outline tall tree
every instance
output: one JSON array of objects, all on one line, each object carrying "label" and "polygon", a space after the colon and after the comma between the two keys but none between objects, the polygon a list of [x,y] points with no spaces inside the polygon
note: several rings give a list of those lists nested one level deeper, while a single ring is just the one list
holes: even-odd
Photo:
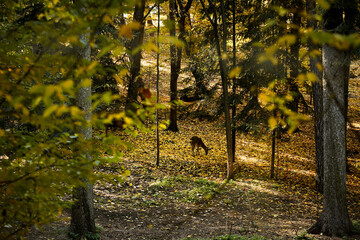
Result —
[{"label": "tall tree", "polygon": [[[310,71],[316,75],[318,80],[312,83],[312,88],[314,111],[314,119],[315,139],[316,153],[315,151],[316,171],[316,190],[321,193],[323,192],[323,133],[323,120],[322,116],[323,108],[323,96],[321,78],[322,80],[322,73],[319,68],[321,64],[321,60],[315,51],[320,48],[309,39],[308,44],[310,55]],[[306,0],[306,8],[308,16],[308,28],[317,29],[317,21],[314,16],[315,10],[316,5],[315,0]]]},{"label": "tall tree", "polygon": [[[159,104],[159,90],[160,70],[160,45],[159,41],[160,33],[160,23],[161,19],[160,15],[160,0],[159,0],[157,4],[157,12],[158,10],[157,17],[158,24],[157,27],[157,46],[158,50],[157,55],[157,62],[156,67],[157,71],[156,86],[156,103]],[[160,164],[160,145],[159,126],[159,111],[160,110],[156,109],[156,145],[157,153],[156,162],[156,166],[159,166]]]},{"label": "tall tree", "polygon": [[[233,89],[232,94],[233,94],[232,105],[232,115],[231,113],[232,119],[232,141],[233,159],[235,162],[236,144],[236,131],[235,127],[236,123],[236,109],[237,105],[235,101],[235,99],[237,88],[237,83],[235,75],[232,80],[232,85]],[[236,66],[236,1],[234,0],[232,2],[232,34],[233,52],[232,63],[234,70]]]},{"label": "tall tree", "polygon": [[135,111],[134,105],[133,104],[137,102],[138,93],[138,89],[143,85],[143,81],[140,75],[141,64],[142,54],[141,48],[138,48],[143,44],[144,32],[144,18],[145,4],[145,0],[139,0],[136,4],[134,9],[133,20],[141,25],[141,26],[133,31],[133,37],[131,41],[130,46],[131,56],[130,54],[131,65],[129,74],[129,78],[128,91],[126,101],[126,110]]},{"label": "tall tree", "polygon": [[[171,43],[170,48],[170,65],[171,69],[170,84],[170,100],[171,104],[170,115],[170,122],[168,128],[170,130],[174,132],[176,132],[179,130],[177,124],[177,107],[176,103],[177,97],[177,85],[180,68],[180,65],[178,65],[178,58],[182,59],[181,58],[181,55],[177,57],[178,51],[177,53],[176,47],[174,43]],[[175,38],[176,36],[176,17],[175,17],[177,10],[176,0],[169,0],[169,9],[170,31],[170,36]]]},{"label": "tall tree", "polygon": [[291,19],[292,26],[290,30],[290,34],[297,36],[295,43],[290,46],[290,67],[289,65],[290,72],[288,81],[289,85],[289,90],[293,96],[293,100],[290,104],[289,108],[294,112],[298,112],[299,102],[301,95],[296,82],[296,79],[299,73],[300,65],[299,56],[300,44],[300,40],[297,33],[299,29],[295,26],[301,27],[301,12],[303,9],[303,0],[297,0],[290,3],[292,8],[297,10],[293,12]]},{"label": "tall tree", "polygon": [[226,54],[226,37],[226,18],[224,2],[223,0],[220,1],[221,7],[221,12],[223,28],[223,52],[221,49],[220,39],[219,35],[218,24],[218,18],[215,5],[211,0],[208,1],[210,9],[213,14],[213,17],[211,17],[209,12],[207,9],[205,4],[203,0],[200,1],[208,19],[213,27],[215,44],[216,46],[217,55],[220,68],[220,73],[221,77],[224,103],[225,123],[226,136],[227,148],[227,179],[234,179],[234,174],[233,163],[234,161],[233,156],[234,156],[232,147],[231,132],[231,126],[230,109],[227,78],[226,63],[223,58],[223,54]]},{"label": "tall tree", "polygon": [[[170,56],[171,60],[170,64],[171,68],[170,87],[170,100],[171,104],[170,115],[170,120],[168,129],[174,132],[178,132],[177,117],[177,108],[178,92],[177,87],[178,79],[180,72],[181,68],[182,56],[183,47],[172,44],[170,46]],[[186,43],[185,36],[186,34],[185,29],[186,19],[188,16],[188,12],[192,4],[192,0],[188,0],[184,7],[182,0],[169,0],[169,9],[170,31],[170,37],[176,37],[176,22],[178,23],[179,33],[178,38],[181,42]]]},{"label": "tall tree", "polygon": [[[70,232],[74,234],[77,238],[81,239],[90,234],[95,235],[96,231],[95,224],[93,197],[93,186],[89,183],[87,179],[84,179],[84,186],[79,186],[74,189],[74,203],[71,209],[71,219]],[[76,105],[85,112],[84,119],[90,123],[91,119],[91,85],[89,86],[84,86],[79,89],[76,96]],[[91,48],[89,42],[89,32],[79,35],[80,42],[85,43],[84,46],[77,48],[77,57],[79,57],[79,62],[91,60]],[[79,128],[79,134],[86,140],[90,140],[92,137],[92,128],[90,125],[86,125]],[[85,153],[85,158],[90,162],[92,158],[88,149]],[[79,79],[76,85],[82,85],[84,79]],[[84,13],[85,11],[83,5],[81,8]]]},{"label": "tall tree", "polygon": [[[324,165],[323,208],[319,219],[309,231],[312,233],[321,233],[331,236],[343,236],[349,234],[351,229],[351,223],[348,214],[346,196],[346,139],[347,89],[350,66],[350,53],[349,49],[339,49],[332,45],[328,44],[323,44],[323,81],[323,115]],[[345,5],[342,0],[331,3],[330,8],[325,11],[323,16],[324,26],[324,30],[343,34],[348,34],[351,32],[354,15],[357,5],[355,1],[348,1]]]}]

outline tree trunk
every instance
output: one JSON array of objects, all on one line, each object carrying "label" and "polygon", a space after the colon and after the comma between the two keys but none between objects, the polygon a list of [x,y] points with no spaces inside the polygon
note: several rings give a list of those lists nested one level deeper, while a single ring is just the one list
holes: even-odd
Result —
[{"label": "tree trunk", "polygon": [[[236,78],[237,77],[233,77],[232,81],[233,85],[233,90],[232,95],[233,93],[232,110],[232,146],[233,156],[233,160],[235,163],[236,145],[236,127],[235,129],[236,123],[235,119],[236,113],[236,108],[237,106],[235,100],[237,87]],[[232,22],[232,26],[233,34],[232,32],[233,51],[233,68],[237,67],[236,66],[236,24],[235,20],[236,14],[236,5],[235,0],[233,0],[232,3],[232,16],[233,20]]]},{"label": "tree trunk", "polygon": [[[160,144],[159,125],[159,109],[156,109],[156,147],[157,151],[156,158],[156,166],[159,166],[160,164]],[[157,53],[157,63],[156,67],[157,71],[156,86],[156,103],[159,104],[159,86],[160,72],[159,67],[160,69],[160,52],[159,50]],[[158,2],[157,5],[158,16],[157,37],[157,47],[160,51],[160,46],[159,40],[160,34],[160,20],[161,22],[160,13],[160,2]]]},{"label": "tree trunk", "polygon": [[[74,189],[74,193],[73,197],[75,202],[71,210],[71,220],[70,231],[80,238],[84,237],[87,234],[95,234],[96,231],[95,226],[94,210],[93,201],[93,188],[91,184],[87,183],[87,179],[83,179],[87,187],[78,187]],[[85,120],[91,122],[91,86],[89,87],[84,87],[80,88],[77,94],[76,99],[76,104],[79,108],[85,112]],[[79,50],[79,54],[80,58],[85,59],[90,61],[91,55],[91,49],[89,43],[84,48]],[[88,126],[79,128],[79,133],[84,136],[84,140],[89,140],[92,136],[92,130],[91,126]],[[88,35],[80,35],[80,39],[84,42],[88,42]],[[86,158],[91,162],[91,157],[89,151],[85,149],[86,153]]]},{"label": "tree trunk", "polygon": [[[170,60],[171,58],[170,64],[171,68],[170,87],[170,100],[171,104],[170,115],[170,124],[169,122],[168,130],[175,132],[179,131],[177,124],[177,107],[176,103],[177,97],[177,82],[179,74],[180,69],[180,65],[177,64],[179,58],[181,59],[181,49],[180,52],[180,56],[177,56],[177,50],[175,45],[171,43],[170,48]],[[176,4],[176,0],[169,0],[169,19],[171,23],[170,32],[170,36],[172,37],[176,37],[176,26],[175,22]]]},{"label": "tree trunk", "polygon": [[93,199],[93,188],[91,184],[87,183],[85,187],[77,187],[74,191],[74,196],[75,202],[71,209],[71,219],[70,232],[76,236],[76,238],[81,239],[89,234],[95,235],[96,231],[95,222],[94,212]]},{"label": "tree trunk", "polygon": [[[290,47],[290,72],[289,85],[290,89],[289,89],[293,97],[293,101],[290,103],[289,107],[292,111],[297,112],[298,112],[299,103],[301,94],[298,88],[296,81],[297,75],[298,77],[300,65],[299,60],[300,40],[298,36],[298,29],[293,27],[292,27],[290,31],[290,33],[295,35],[297,38],[296,42],[292,45]],[[297,1],[294,3],[296,10],[297,8],[299,12],[295,12],[293,15],[292,20],[292,24],[295,26],[301,26],[301,22],[300,9],[303,9],[302,1]]]},{"label": "tree trunk", "polygon": [[[202,6],[207,16],[213,27],[216,48],[219,65],[223,91],[224,104],[225,120],[225,124],[227,147],[227,179],[229,180],[234,178],[233,159],[233,155],[231,135],[231,123],[229,101],[228,88],[226,68],[226,64],[223,60],[223,56],[221,51],[220,41],[218,29],[218,20],[217,15],[214,4],[210,0],[209,3],[211,6],[213,13],[213,18],[211,18],[207,10],[203,0],[200,0]],[[221,0],[221,7],[223,26],[224,30],[226,22],[225,15],[224,2],[225,1]],[[226,46],[223,42],[223,47],[225,51],[223,53],[226,54]],[[223,34],[225,35],[225,30]],[[226,40],[225,36],[224,40]]]},{"label": "tree trunk", "polygon": [[[318,77],[319,81],[312,83],[312,88],[314,111],[314,119],[315,139],[315,143],[316,151],[315,155],[316,167],[316,190],[321,193],[323,193],[323,164],[324,160],[323,155],[323,97],[322,83],[321,82],[322,76],[322,72],[318,69],[317,65],[322,63],[320,58],[314,57],[316,58],[310,56],[310,71]],[[306,3],[307,13],[311,15],[315,15],[315,0],[307,0]],[[316,30],[317,24],[315,19],[310,19],[308,23],[308,27]],[[319,48],[317,45],[316,47],[310,39],[308,42],[309,52]]]},{"label": "tree trunk", "polygon": [[[140,49],[135,54],[130,56],[131,62],[131,66],[129,76],[129,80],[128,91],[126,101],[126,110],[129,110],[135,113],[136,109],[133,104],[137,102],[138,93],[138,89],[144,85],[143,81],[140,75],[142,52]],[[144,18],[145,4],[145,0],[140,0],[138,4],[137,3],[135,7],[133,19],[142,25],[139,29],[133,31],[133,38],[130,45],[130,50],[132,51],[142,45],[144,36]]]},{"label": "tree trunk", "polygon": [[[224,102],[225,121],[226,133],[228,158],[227,161],[227,179],[234,179],[234,173],[233,166],[234,158],[233,160],[234,155],[232,145],[232,138],[230,112],[230,105],[228,93],[227,74],[226,59],[223,60],[223,57],[221,53],[220,46],[220,42],[217,31],[217,27],[216,25],[215,41],[216,39],[217,50],[219,61],[223,90]],[[221,7],[222,22],[223,34],[223,54],[227,54],[226,43],[227,39],[226,22],[226,16],[224,2],[223,0],[220,1]]]},{"label": "tree trunk", "polygon": [[[227,162],[227,179],[229,180],[234,178],[234,173],[233,164],[235,159],[233,157],[235,156],[234,151],[232,147],[232,131],[230,113],[230,103],[228,93],[227,74],[226,59],[222,60],[223,56],[222,56],[220,48],[220,44],[218,34],[216,34],[216,42],[218,50],[217,49],[220,67],[223,90],[224,101],[225,121],[226,132],[227,146],[228,157]],[[225,11],[224,0],[220,0],[221,6],[222,21],[223,31],[223,54],[227,54],[226,45],[227,40],[226,21],[226,15]]]},{"label": "tree trunk", "polygon": [[346,77],[348,75],[350,63],[350,52],[341,51],[329,45],[323,45],[323,81],[324,93],[323,98],[324,122],[324,186],[323,209],[318,221],[309,231],[312,233],[321,233],[331,236],[342,236],[346,235],[350,232],[351,224],[347,210],[346,191],[346,114],[345,91],[347,82]]}]

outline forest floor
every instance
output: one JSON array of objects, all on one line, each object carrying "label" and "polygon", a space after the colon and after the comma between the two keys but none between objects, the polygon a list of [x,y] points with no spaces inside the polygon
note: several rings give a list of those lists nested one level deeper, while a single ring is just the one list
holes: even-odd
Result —
[{"label": "forest floor", "polygon": [[[311,121],[303,123],[300,127],[300,131],[291,135],[286,134],[278,140],[276,154],[276,179],[270,179],[271,139],[269,132],[257,137],[241,134],[237,135],[236,149],[235,180],[226,183],[226,146],[225,133],[222,121],[210,122],[187,118],[179,120],[178,124],[180,131],[176,133],[164,130],[160,132],[160,166],[156,167],[156,139],[154,133],[140,133],[135,137],[125,136],[133,144],[133,150],[125,152],[123,161],[103,170],[116,171],[124,167],[132,172],[125,182],[116,184],[98,184],[94,185],[96,223],[101,229],[101,239],[167,239],[208,238],[215,239],[219,235],[234,234],[245,236],[260,236],[272,239],[304,239],[305,236],[316,239],[331,239],[323,236],[305,234],[306,229],[310,228],[315,222],[321,212],[322,198],[315,190],[315,175],[313,125]],[[348,128],[348,158],[350,165],[350,172],[347,177],[349,217],[360,225],[360,156],[359,151],[360,117],[360,80],[353,78],[350,83],[350,99],[349,118],[352,124]],[[59,221],[41,230],[33,230],[28,239],[67,239],[66,234],[70,219],[69,211],[65,211]],[[195,135],[201,137],[206,145],[211,148],[207,156],[202,149],[194,157],[191,151],[190,138]],[[360,239],[359,235],[347,239]],[[125,138],[123,133],[117,133]]]}]

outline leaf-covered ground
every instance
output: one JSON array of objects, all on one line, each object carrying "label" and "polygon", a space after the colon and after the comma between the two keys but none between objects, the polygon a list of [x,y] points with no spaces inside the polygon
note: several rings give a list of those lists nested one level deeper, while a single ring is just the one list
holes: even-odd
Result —
[{"label": "leaf-covered ground", "polygon": [[[167,131],[161,131],[160,159],[160,167],[155,166],[156,151],[154,134],[142,133],[131,140],[135,150],[127,153],[123,163],[111,167],[115,170],[123,165],[132,171],[128,181],[117,185],[95,185],[95,201],[97,224],[103,228],[102,239],[178,239],[190,237],[212,237],[226,234],[259,235],[271,238],[287,239],[299,236],[314,222],[321,210],[321,197],[314,189],[314,145],[311,133],[311,123],[302,126],[300,132],[288,137],[278,145],[276,170],[277,180],[269,180],[269,163],[271,154],[270,139],[267,135],[260,139],[239,135],[237,145],[236,180],[226,184],[222,181],[226,175],[226,156],[224,132],[221,126],[215,123],[192,121],[179,121],[180,133],[174,133]],[[348,200],[351,219],[360,221],[360,202],[359,153],[351,155],[351,173],[348,178]],[[189,138],[195,134],[203,138],[206,145],[212,148],[207,156],[202,150],[196,157],[192,155]],[[62,231],[58,231],[59,236],[64,234],[65,224]],[[356,150],[356,146],[349,145],[350,149]],[[66,223],[70,217],[65,213]]]},{"label": "leaf-covered ground", "polygon": [[[304,231],[315,222],[321,211],[321,195],[314,190],[315,174],[313,128],[312,121],[302,124],[298,133],[283,136],[278,142],[276,153],[276,180],[269,179],[270,171],[271,145],[270,134],[266,133],[257,138],[240,134],[237,136],[236,169],[236,179],[225,184],[226,170],[226,154],[225,133],[221,122],[210,122],[191,119],[179,120],[180,132],[160,131],[160,166],[156,168],[156,142],[154,133],[141,133],[136,137],[125,136],[122,132],[117,132],[133,144],[133,151],[127,151],[122,163],[115,164],[103,170],[110,171],[120,169],[124,166],[132,172],[125,182],[117,184],[98,184],[94,186],[95,195],[96,223],[102,230],[101,239],[163,239],[208,238],[228,234],[235,234],[251,236],[258,235],[274,239],[293,239],[297,236],[303,236]],[[349,117],[351,124],[348,128],[348,150],[350,169],[347,180],[348,186],[348,207],[351,219],[360,222],[360,157],[359,153],[360,133],[360,109],[359,100],[360,80],[352,79],[350,86],[350,104]],[[45,232],[33,231],[29,239],[67,239],[65,234],[70,218],[69,212],[65,212],[61,221],[45,228]],[[202,149],[195,157],[191,153],[190,138],[195,135],[201,137],[207,146],[212,148],[207,156]],[[325,239],[323,236],[306,236]],[[360,239],[360,236],[353,236],[352,239]],[[358,71],[358,67],[351,71]]]}]

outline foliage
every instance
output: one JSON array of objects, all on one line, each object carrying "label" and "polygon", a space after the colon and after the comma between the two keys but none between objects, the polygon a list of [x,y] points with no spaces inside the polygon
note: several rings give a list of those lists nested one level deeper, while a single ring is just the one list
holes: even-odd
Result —
[{"label": "foliage", "polygon": [[177,191],[176,192],[175,196],[185,202],[195,202],[199,203],[202,202],[206,202],[212,198],[216,194],[220,192],[221,185],[209,180],[199,178],[194,180],[182,177],[172,177],[163,179],[159,182],[155,183],[151,186],[151,189],[157,188],[159,192],[160,191],[167,191],[174,188],[178,188],[185,184],[193,187],[190,189],[185,189]]},{"label": "foliage", "polygon": [[[100,235],[101,233],[104,229],[101,227],[97,225],[96,226],[96,232],[94,233],[87,233],[85,236],[87,240],[96,240],[100,239]],[[79,236],[75,233],[71,232],[68,234],[71,239],[79,239]]]},{"label": "foliage", "polygon": [[[127,19],[124,24],[118,22],[119,15],[128,13],[134,8],[134,0],[79,1],[55,0],[35,1],[31,0],[19,1],[4,0],[0,4],[0,45],[0,159],[0,238],[13,238],[20,236],[32,226],[50,222],[65,208],[72,204],[68,200],[72,188],[83,184],[85,178],[93,182],[104,178],[118,185],[128,173],[123,167],[113,167],[125,153],[130,158],[154,162],[150,154],[154,141],[149,135],[138,135],[139,130],[145,130],[144,122],[153,116],[154,106],[148,101],[139,105],[136,114],[128,115],[118,109],[117,85],[123,83],[127,72],[126,57],[130,54],[126,45],[139,24]],[[242,48],[237,53],[238,70],[230,71],[238,91],[232,95],[232,103],[240,109],[235,117],[236,129],[249,132],[259,131],[265,125],[273,128],[287,124],[292,131],[307,117],[289,109],[296,95],[290,87],[289,78],[302,95],[306,95],[310,85],[317,80],[314,75],[306,73],[308,68],[307,56],[319,55],[318,51],[310,52],[306,51],[306,42],[311,41],[317,44],[329,44],[343,50],[358,49],[360,44],[359,34],[326,33],[305,27],[304,22],[298,27],[291,23],[295,14],[300,14],[303,19],[322,19],[319,15],[309,16],[295,10],[297,6],[295,1],[262,1],[238,0],[236,5],[237,45]],[[161,194],[174,187],[179,190],[172,196],[189,204],[205,202],[218,194],[222,193],[221,184],[213,182],[214,178],[222,178],[225,172],[225,147],[222,130],[192,119],[186,126],[198,125],[199,128],[185,129],[187,137],[165,133],[160,148],[165,154],[163,171],[171,176],[153,184],[149,189]],[[218,117],[222,111],[222,99],[218,94],[218,67],[213,49],[214,39],[211,27],[199,5],[192,7],[192,27],[184,45],[177,39],[161,38],[162,45],[171,42],[188,49],[189,67],[184,69],[201,73],[199,89],[205,86],[206,93],[217,99]],[[287,145],[283,142],[278,151],[284,156],[278,162],[279,173],[278,178],[288,182],[285,186],[291,190],[293,186],[306,186],[306,190],[295,192],[299,198],[304,195],[305,202],[315,197],[309,189],[313,180],[310,175],[303,176],[294,173],[308,171],[313,167],[308,151],[313,144],[302,136],[294,135]],[[267,179],[267,148],[265,142],[257,143],[242,137],[238,177]],[[94,112],[91,123],[84,121],[84,112],[76,106],[76,94],[80,88],[90,86],[92,80],[96,83],[92,99]],[[200,133],[207,137],[207,144],[213,147],[208,156],[192,157],[189,153],[188,141],[192,134]],[[101,131],[115,120],[125,122],[120,138],[113,135],[104,136]],[[299,43],[299,73],[297,77],[289,77],[288,70],[295,64],[290,50]],[[92,50],[92,58],[88,61],[78,56],[85,43],[79,36],[89,34],[89,40]],[[98,135],[90,140],[85,140],[78,132],[78,128],[93,125]],[[358,197],[356,174],[351,174],[349,180],[352,201]],[[199,104],[202,110],[211,111],[210,99],[206,99]],[[150,51],[159,51],[151,41],[143,47]],[[132,141],[135,145],[133,153],[128,152],[129,145],[126,140]],[[159,204],[156,200],[142,200],[146,205]],[[324,9],[329,7],[327,1],[316,1]],[[84,149],[88,149],[92,157],[90,161],[86,158]],[[296,141],[305,142],[306,148],[296,145]],[[350,201],[350,206],[353,211],[359,206]],[[146,165],[148,172],[159,170]],[[354,148],[358,146],[356,141],[348,145]],[[182,188],[183,184],[191,185],[191,189]],[[308,103],[304,98],[301,103],[304,107]],[[101,111],[110,107],[114,112]],[[230,206],[234,201],[224,199]],[[105,169],[111,169],[110,177]],[[178,177],[179,172],[186,176]],[[222,56],[228,60],[230,56]],[[310,113],[303,109],[304,114]],[[217,5],[215,11],[220,11]],[[137,137],[142,139],[136,142]]]},{"label": "foliage", "polygon": [[[90,86],[92,78],[107,71],[101,64],[101,57],[111,53],[114,58],[125,53],[124,43],[118,39],[104,35],[99,36],[94,33],[99,29],[111,23],[111,18],[120,12],[124,13],[133,7],[133,1],[87,1],[83,4],[74,4],[70,1],[46,0],[48,1],[6,1],[1,3],[2,19],[0,26],[1,39],[0,62],[0,120],[2,124],[0,130],[0,183],[1,187],[0,198],[1,213],[0,218],[0,238],[7,239],[22,235],[32,226],[51,222],[63,209],[71,204],[68,198],[72,188],[83,184],[83,178],[94,182],[98,179],[114,179],[121,181],[125,175],[123,171],[115,172],[111,177],[100,173],[94,175],[92,170],[94,166],[99,166],[108,161],[115,162],[119,161],[119,156],[114,149],[127,146],[122,142],[113,137],[100,136],[86,141],[78,132],[79,127],[91,125],[97,128],[104,128],[104,124],[115,118],[124,120],[130,132],[135,132],[135,125],[142,129],[146,108],[138,110],[139,115],[127,116],[121,113],[111,115],[105,114],[93,114],[91,123],[84,120],[84,112],[76,106],[76,94],[80,88]],[[89,42],[96,55],[90,60],[80,58],[79,53],[85,45],[80,36],[89,33]],[[109,104],[118,97],[108,93],[92,96],[93,109]],[[99,147],[110,144],[106,149],[115,156],[104,158]],[[114,79],[121,80],[124,76],[117,70],[109,73]],[[83,149],[88,149],[91,156],[89,161]],[[117,35],[122,36],[120,31]]]},{"label": "foliage", "polygon": [[360,234],[360,222],[355,220],[352,222],[352,233],[356,234]]}]

